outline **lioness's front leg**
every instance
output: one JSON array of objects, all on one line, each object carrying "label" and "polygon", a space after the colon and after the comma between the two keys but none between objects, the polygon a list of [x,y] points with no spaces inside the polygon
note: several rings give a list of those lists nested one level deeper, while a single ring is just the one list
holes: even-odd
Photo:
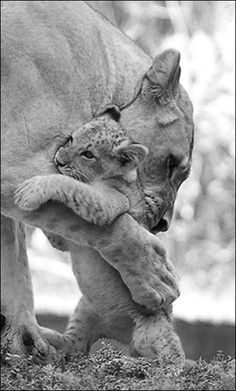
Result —
[{"label": "lioness's front leg", "polygon": [[[123,280],[129,289],[135,301],[145,307],[149,311],[156,311],[162,304],[172,302],[178,295],[176,276],[168,266],[160,242],[137,223],[131,216],[126,213],[118,217],[109,229],[96,226],[75,215],[71,210],[61,204],[60,206],[50,201],[41,208],[33,212],[22,212],[19,208],[14,210],[14,216],[29,225],[34,224],[45,230],[56,234],[76,243],[80,240],[83,243],[96,249],[104,259],[119,271]],[[2,290],[4,319],[6,323],[3,329],[2,347],[10,338],[12,350],[20,352],[29,346],[33,353],[41,350],[43,345],[41,357],[46,353],[46,348],[42,339],[39,328],[35,320],[33,308],[33,301],[30,278],[24,244],[23,236],[17,239],[19,232],[16,231],[13,220],[3,217],[2,226],[2,254],[3,258],[2,277],[4,284]],[[9,229],[4,231],[4,225]],[[26,329],[26,334],[21,332]],[[11,249],[17,249],[18,253]]]},{"label": "lioness's front leg", "polygon": [[[126,225],[120,226],[119,234],[121,235],[119,254],[112,241],[109,241],[108,251],[112,254],[109,258],[109,262],[118,269],[121,274],[124,281],[131,290],[137,288],[136,295],[133,295],[134,300],[150,309],[154,311],[159,307],[170,303],[177,298],[179,293],[177,281],[174,270],[167,258],[165,250],[159,239],[140,226],[134,226],[132,219],[127,223],[132,225],[131,230],[127,230]],[[57,175],[40,176],[36,176],[26,181],[19,185],[16,191],[15,196],[16,203],[23,209],[36,209],[43,203],[50,199],[61,201],[69,206],[82,217],[87,220],[98,224],[99,216],[104,218],[99,222],[104,224],[111,221],[123,209],[123,214],[129,207],[128,200],[120,193],[115,190],[107,188],[102,193],[101,189],[77,181],[71,178],[55,174]],[[141,261],[139,266],[136,260],[143,253],[144,258],[149,254],[148,258],[144,264]],[[151,245],[156,249],[155,257],[152,256]],[[126,245],[127,232],[131,232],[131,238],[128,234],[129,241]],[[124,252],[123,260],[120,262],[122,252]],[[113,199],[118,202],[116,207],[116,202],[111,203]],[[152,294],[152,300],[150,303],[150,295]],[[147,287],[149,287],[149,291],[147,296]],[[116,241],[117,244],[117,236],[114,236]],[[149,276],[148,280],[145,278]]]},{"label": "lioness's front leg", "polygon": [[2,280],[1,287],[1,317],[3,321],[1,332],[1,347],[19,353],[23,352],[33,354],[36,359],[41,361],[47,358],[50,351],[49,345],[42,337],[34,313],[33,294],[30,274],[29,270],[25,244],[25,236],[24,227],[22,223],[14,221],[1,215],[1,276]]},{"label": "lioness's front leg", "polygon": [[154,312],[161,307],[172,303],[179,295],[178,278],[171,263],[168,259],[165,249],[160,239],[150,233],[136,222],[128,213],[124,213],[116,219],[115,224],[111,225],[109,235],[101,241],[97,240],[96,248],[109,263],[118,270],[121,275],[123,280],[131,292],[134,301],[145,306],[149,310]]}]

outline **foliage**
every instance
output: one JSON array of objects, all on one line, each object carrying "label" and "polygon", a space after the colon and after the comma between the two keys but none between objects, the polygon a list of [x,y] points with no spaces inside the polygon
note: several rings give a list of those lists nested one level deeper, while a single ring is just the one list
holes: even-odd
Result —
[{"label": "foliage", "polygon": [[55,359],[50,364],[44,365],[37,365],[33,363],[32,357],[24,358],[17,356],[7,355],[2,358],[2,363],[1,386],[3,390],[122,390],[197,390],[234,390],[234,367],[235,363],[230,357],[219,354],[210,364],[202,360],[187,363],[183,370],[179,372],[172,366],[159,367],[155,361],[148,361],[143,358],[132,358],[127,356],[104,343],[104,345],[96,354],[92,354],[87,357],[80,354],[76,354],[68,356],[62,354]]}]

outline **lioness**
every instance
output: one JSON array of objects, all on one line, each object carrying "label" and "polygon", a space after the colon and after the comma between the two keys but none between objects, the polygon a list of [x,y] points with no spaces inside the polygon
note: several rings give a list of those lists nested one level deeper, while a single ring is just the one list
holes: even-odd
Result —
[{"label": "lioness", "polygon": [[95,258],[101,256],[117,270],[130,291],[134,301],[146,307],[150,311],[154,311],[167,301],[176,298],[175,279],[159,260],[158,250],[152,236],[128,214],[118,217],[109,229],[102,229],[75,215],[69,208],[50,201],[43,207],[33,212],[24,211],[15,205],[13,194],[18,184],[36,175],[57,174],[52,158],[59,146],[67,140],[67,127],[87,123],[93,118],[109,111],[113,116],[121,115],[120,120],[129,134],[149,148],[150,152],[140,172],[140,181],[149,207],[148,220],[149,229],[153,232],[169,229],[177,189],[186,177],[190,166],[193,137],[192,106],[187,94],[179,83],[179,53],[174,50],[165,51],[153,60],[145,54],[122,32],[83,2],[71,1],[15,2],[4,3],[2,9],[1,76],[2,109],[1,118],[1,159],[2,173],[1,177],[2,249],[2,323],[3,327],[2,346],[9,340],[13,351],[20,351],[31,348],[43,356],[47,354],[48,348],[42,336],[34,315],[33,296],[24,239],[24,224],[36,226],[67,239],[67,247],[79,263],[80,254]]},{"label": "lioness", "polygon": [[[35,210],[50,199],[62,202],[72,208],[74,212],[86,220],[98,225],[103,226],[112,223],[117,216],[126,212],[135,218],[141,225],[146,226],[146,219],[144,203],[144,197],[139,185],[137,169],[148,154],[148,150],[144,145],[137,143],[128,136],[122,126],[114,121],[106,118],[99,118],[93,120],[71,134],[66,144],[59,148],[55,156],[54,160],[60,172],[66,176],[51,175],[34,177],[19,185],[15,194],[15,200],[20,207],[26,210]],[[101,337],[109,337],[130,345],[131,353],[161,360],[165,362],[170,361],[178,365],[183,364],[184,354],[178,337],[174,331],[171,319],[171,310],[170,306],[160,309],[157,314],[147,317],[143,316],[117,271],[100,257],[96,259],[84,257],[78,264],[74,258],[73,268],[79,287],[83,294],[64,335],[48,330],[44,330],[44,335],[51,344],[68,352],[80,350],[86,353],[90,350],[91,345]],[[160,245],[159,256],[169,270],[173,270],[157,237],[157,246]],[[72,178],[79,179],[76,183]]]}]

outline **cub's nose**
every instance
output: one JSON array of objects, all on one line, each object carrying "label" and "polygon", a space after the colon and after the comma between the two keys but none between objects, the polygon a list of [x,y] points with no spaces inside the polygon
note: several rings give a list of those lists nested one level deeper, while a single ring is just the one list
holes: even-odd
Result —
[{"label": "cub's nose", "polygon": [[61,162],[56,159],[54,159],[55,164],[60,167],[64,167],[68,164],[66,163]]},{"label": "cub's nose", "polygon": [[65,167],[69,162],[67,154],[63,149],[63,147],[61,147],[56,153],[54,158],[54,162],[57,166],[61,167]]}]

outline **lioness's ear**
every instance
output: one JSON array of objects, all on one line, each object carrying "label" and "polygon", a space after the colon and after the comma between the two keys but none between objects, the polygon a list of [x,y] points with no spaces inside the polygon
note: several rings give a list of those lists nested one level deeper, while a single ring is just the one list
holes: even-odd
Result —
[{"label": "lioness's ear", "polygon": [[129,170],[131,170],[135,168],[144,160],[147,155],[149,151],[147,147],[143,145],[129,140],[125,140],[118,146],[113,149],[114,154],[117,156],[122,166]]},{"label": "lioness's ear", "polygon": [[181,70],[179,65],[180,61],[180,54],[177,50],[173,49],[168,49],[158,55],[154,58],[153,63],[151,67],[147,72],[145,76],[148,82],[148,88],[155,99],[159,101],[160,104],[165,103],[173,99],[174,94],[175,95],[179,82]]}]

